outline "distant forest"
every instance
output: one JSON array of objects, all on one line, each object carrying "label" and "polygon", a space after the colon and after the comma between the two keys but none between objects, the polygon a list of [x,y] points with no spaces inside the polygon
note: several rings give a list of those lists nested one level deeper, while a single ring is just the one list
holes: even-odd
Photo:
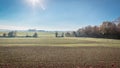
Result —
[{"label": "distant forest", "polygon": [[77,31],[67,32],[65,34],[66,37],[89,37],[102,38],[107,38],[116,39],[120,39],[120,17],[118,18],[113,21],[105,21],[99,26],[93,26],[89,25],[85,27],[78,29]]}]

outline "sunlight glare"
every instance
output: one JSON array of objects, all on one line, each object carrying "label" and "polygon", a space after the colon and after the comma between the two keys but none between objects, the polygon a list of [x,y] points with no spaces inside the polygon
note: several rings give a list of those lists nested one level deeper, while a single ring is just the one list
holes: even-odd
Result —
[{"label": "sunlight glare", "polygon": [[33,8],[38,7],[39,7],[44,10],[46,9],[44,5],[43,0],[28,0],[28,2]]}]

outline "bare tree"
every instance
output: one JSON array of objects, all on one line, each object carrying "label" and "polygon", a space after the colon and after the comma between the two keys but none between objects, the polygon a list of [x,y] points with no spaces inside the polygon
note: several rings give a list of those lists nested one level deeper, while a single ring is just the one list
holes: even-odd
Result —
[{"label": "bare tree", "polygon": [[8,33],[8,37],[16,37],[16,31],[12,31]]},{"label": "bare tree", "polygon": [[100,26],[100,30],[102,34],[114,34],[116,31],[116,25],[114,23],[110,22],[106,21],[108,22],[102,22],[104,23]]},{"label": "bare tree", "polygon": [[58,37],[58,32],[55,32],[55,37]]},{"label": "bare tree", "polygon": [[33,37],[38,37],[38,33],[37,35],[36,31],[33,35]]},{"label": "bare tree", "polygon": [[7,34],[5,33],[3,33],[3,37],[7,37]]}]

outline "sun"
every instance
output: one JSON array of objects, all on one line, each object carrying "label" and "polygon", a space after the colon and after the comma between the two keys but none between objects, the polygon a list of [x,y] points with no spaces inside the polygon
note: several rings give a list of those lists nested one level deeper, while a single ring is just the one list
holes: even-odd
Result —
[{"label": "sun", "polygon": [[36,6],[39,2],[40,4],[40,0],[29,0],[29,1],[33,7],[34,6]]},{"label": "sun", "polygon": [[27,0],[27,1],[33,8],[38,7],[43,8],[41,9],[45,10],[44,1],[45,0]]}]

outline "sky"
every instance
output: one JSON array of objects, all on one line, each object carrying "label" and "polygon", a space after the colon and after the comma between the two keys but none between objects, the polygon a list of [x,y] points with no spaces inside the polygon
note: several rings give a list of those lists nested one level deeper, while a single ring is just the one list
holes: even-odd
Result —
[{"label": "sky", "polygon": [[119,17],[120,17],[120,0],[0,0],[0,29],[20,30],[34,29],[43,30],[48,30],[55,31],[53,30],[63,31],[67,31],[76,30],[82,27],[84,27],[88,25],[90,25],[95,26],[93,25],[98,25],[102,24],[103,21],[111,21]]}]

